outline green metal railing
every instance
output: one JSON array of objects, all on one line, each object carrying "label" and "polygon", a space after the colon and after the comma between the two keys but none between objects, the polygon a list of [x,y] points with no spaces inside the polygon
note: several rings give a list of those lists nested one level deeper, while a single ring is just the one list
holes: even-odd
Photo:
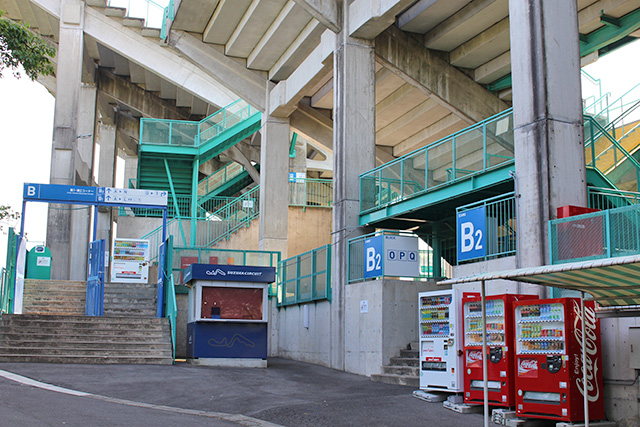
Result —
[{"label": "green metal railing", "polygon": [[0,273],[0,315],[4,313],[9,313],[9,309],[11,300],[11,292],[9,278],[9,273],[7,269],[3,267]]},{"label": "green metal railing", "polygon": [[278,267],[277,296],[277,306],[279,307],[326,299],[331,301],[331,245],[325,245],[280,262]]},{"label": "green metal railing", "polygon": [[638,204],[640,203],[640,193],[605,188],[587,187],[588,193],[588,202],[590,208],[603,210],[621,207]]},{"label": "green metal railing", "polygon": [[[160,29],[162,26],[162,21],[165,14],[166,5],[162,5],[151,0],[108,0],[108,6],[122,8],[126,9],[126,17],[133,18],[139,18],[144,19],[144,27]],[[159,3],[165,3],[167,2],[161,1]]]},{"label": "green metal railing", "polygon": [[468,261],[473,262],[514,255],[516,252],[516,204],[514,192],[510,192],[502,195],[497,196],[462,206],[456,208],[456,218],[459,213],[482,207],[484,208],[485,214],[485,234],[486,254],[483,258],[478,258]]},{"label": "green metal railing", "polygon": [[295,178],[289,181],[289,206],[314,207],[318,207],[331,208],[333,203],[333,181],[330,179]]},{"label": "green metal railing", "polygon": [[222,133],[249,118],[262,113],[243,100],[239,99],[198,122],[189,121],[145,118],[140,119],[140,144],[146,144],[189,147],[196,148],[202,146]]},{"label": "green metal railing", "polygon": [[[194,246],[176,246],[173,250],[173,258],[172,271],[174,276],[179,278],[176,283],[182,284],[182,270],[192,263],[218,264],[225,265],[243,265],[273,267],[278,267],[281,257],[281,253],[277,251],[243,250],[222,249]],[[276,285],[274,282],[269,289],[270,296],[275,295],[276,289]]]},{"label": "green metal railing", "polygon": [[[451,274],[451,266],[442,256],[442,252],[439,256],[434,249],[436,246],[442,249],[444,240],[438,238],[434,236],[424,235],[418,235],[414,233],[394,230],[378,230],[378,231],[348,240],[348,257],[347,273],[348,283],[354,283],[370,279],[365,277],[365,240],[372,237],[388,235],[393,236],[399,236],[418,237],[427,244],[428,249],[419,250],[419,277],[412,280],[426,280],[434,278],[446,277]],[[383,265],[382,275],[375,278],[395,278],[400,277],[385,274]]]},{"label": "green metal railing", "polygon": [[360,207],[361,213],[377,209],[387,204],[398,202],[483,172],[514,159],[513,144],[513,113],[510,109],[415,151],[360,175]]},{"label": "green metal railing", "polygon": [[205,196],[225,183],[246,171],[244,167],[238,163],[233,162],[226,165],[222,168],[216,171],[207,177],[204,178],[198,182],[198,196]]},{"label": "green metal railing", "polygon": [[589,116],[584,116],[585,152],[586,164],[598,170],[604,175],[617,187],[628,190],[630,185],[636,190],[640,190],[640,163],[603,127],[593,118]]},{"label": "green metal railing", "polygon": [[559,264],[568,262],[601,259],[629,255],[640,254],[640,205],[629,206],[553,220],[549,221],[549,251],[551,264]]}]

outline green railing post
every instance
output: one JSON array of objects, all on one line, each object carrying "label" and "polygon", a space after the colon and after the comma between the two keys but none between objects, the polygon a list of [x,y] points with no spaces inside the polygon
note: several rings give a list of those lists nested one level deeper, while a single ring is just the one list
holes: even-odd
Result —
[{"label": "green railing post", "polygon": [[612,249],[611,246],[611,238],[610,217],[610,210],[606,210],[605,213],[605,223],[604,232],[606,233],[605,237],[606,239],[607,251],[606,249],[607,258],[611,258]]}]

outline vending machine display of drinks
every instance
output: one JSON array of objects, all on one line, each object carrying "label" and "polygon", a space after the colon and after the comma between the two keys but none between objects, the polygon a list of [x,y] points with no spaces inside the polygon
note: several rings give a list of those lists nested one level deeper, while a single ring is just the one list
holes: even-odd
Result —
[{"label": "vending machine display of drinks", "polygon": [[[463,388],[462,336],[463,332],[460,315],[462,292],[457,290],[448,290],[444,291],[423,292],[418,295],[419,317],[420,378],[420,389],[435,391],[460,392]],[[472,295],[480,295],[476,293]]]},{"label": "vending machine display of drinks", "polygon": [[[515,405],[514,376],[514,353],[513,302],[525,300],[538,299],[537,295],[502,294],[486,297],[486,317],[487,349],[488,353],[487,366],[488,400],[490,405],[511,407]],[[463,299],[464,331],[464,403],[471,403],[480,404],[484,402],[484,387],[482,359],[482,334],[485,328],[482,322],[482,309],[480,297],[469,297],[465,295]]]},{"label": "vending machine display of drinks", "polygon": [[[596,316],[594,301],[585,301],[585,319],[582,318],[579,298],[559,298],[555,299],[521,301],[514,303],[515,310],[516,348],[516,412],[518,416],[553,419],[571,422],[584,421],[584,393],[586,393],[589,404],[589,419],[594,420],[604,419],[602,360],[600,340],[600,323]],[[587,382],[583,383],[582,356],[582,344],[586,349],[586,366]],[[581,334],[583,321],[585,326],[585,335]]]}]

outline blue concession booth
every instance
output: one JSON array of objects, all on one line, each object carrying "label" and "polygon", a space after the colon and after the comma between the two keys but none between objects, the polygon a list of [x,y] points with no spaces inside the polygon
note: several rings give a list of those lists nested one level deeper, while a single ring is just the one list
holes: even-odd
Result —
[{"label": "blue concession booth", "polygon": [[267,367],[268,285],[275,281],[275,267],[269,267],[203,264],[193,264],[184,270],[183,281],[189,287],[187,335],[187,358],[190,363],[214,366]]}]

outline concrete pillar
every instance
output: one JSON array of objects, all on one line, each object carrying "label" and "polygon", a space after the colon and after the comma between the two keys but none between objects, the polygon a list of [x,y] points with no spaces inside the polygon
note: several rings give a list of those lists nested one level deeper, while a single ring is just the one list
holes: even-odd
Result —
[{"label": "concrete pillar", "polygon": [[[289,119],[269,116],[264,112],[262,120],[261,154],[260,165],[260,203],[259,246],[260,250],[280,251],[282,259],[288,258],[287,241],[288,213],[289,133]],[[274,86],[268,83],[266,105],[269,105],[270,89]]]},{"label": "concrete pillar", "polygon": [[[330,359],[331,367],[345,370],[345,288],[347,281],[348,240],[366,232],[358,226],[359,212],[359,174],[375,168],[375,67],[373,41],[348,37],[348,30],[343,30],[336,38],[336,49],[334,55],[334,127],[333,131],[334,165],[332,279],[331,328],[331,342]],[[345,21],[343,28],[348,29],[349,25]],[[348,2],[343,2],[345,9]],[[345,10],[344,17],[349,17]]]},{"label": "concrete pillar", "polygon": [[[99,186],[104,187],[115,187],[115,172],[117,155],[116,146],[116,125],[109,120],[101,120],[96,127],[96,138],[97,142],[100,146],[99,164],[97,181]],[[111,208],[102,207],[98,209],[97,234],[97,239],[106,239],[106,247],[109,248],[111,240],[111,226],[112,222],[111,213]]]},{"label": "concrete pillar", "polygon": [[[65,77],[56,79],[56,94],[51,162],[50,184],[75,185],[75,168],[77,152],[78,126],[77,119],[82,67],[84,2],[77,0],[61,0],[60,34],[57,53],[58,59],[57,75]],[[50,205],[47,221],[47,244],[51,250],[53,258],[51,275],[53,279],[69,279],[71,267],[71,229],[72,215],[68,205]]]},{"label": "concrete pillar", "polygon": [[[96,104],[96,96],[97,92],[96,85],[82,84],[80,88],[78,107],[77,148],[75,162],[76,185],[91,186],[93,182],[92,171],[92,159],[94,148],[94,139]],[[91,214],[92,206],[74,206],[71,212],[70,245],[70,265],[69,280],[86,280],[89,244],[90,238]]]},{"label": "concrete pillar", "polygon": [[511,43],[511,59],[513,90],[515,154],[515,188],[517,195],[517,267],[537,266],[548,263],[548,220],[556,217],[556,208],[567,204],[587,206],[585,157],[583,143],[577,4],[569,1],[512,0],[509,3]]}]

